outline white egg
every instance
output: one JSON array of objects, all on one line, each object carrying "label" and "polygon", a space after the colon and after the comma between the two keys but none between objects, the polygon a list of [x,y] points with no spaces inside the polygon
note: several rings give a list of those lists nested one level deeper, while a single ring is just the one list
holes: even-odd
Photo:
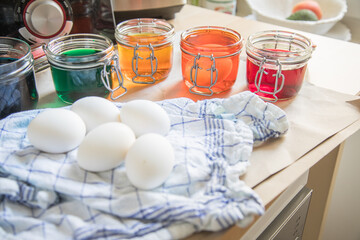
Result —
[{"label": "white egg", "polygon": [[146,190],[155,188],[163,184],[170,174],[173,168],[175,159],[173,148],[169,141],[164,137],[158,134],[150,133],[149,134],[145,134],[138,138],[129,150],[126,156],[125,163],[126,173],[129,180],[135,187]]},{"label": "white egg", "polygon": [[87,132],[104,123],[111,122],[120,122],[120,114],[119,110],[115,105],[115,104],[108,100],[100,97],[92,96],[88,96],[90,97],[85,97],[78,100],[71,105],[71,110],[78,114],[84,121],[86,126]]},{"label": "white egg", "polygon": [[86,128],[84,123],[82,119],[75,113],[69,110],[63,109],[49,109],[42,112],[35,117],[30,123],[27,129],[27,135],[30,143],[40,150],[51,153],[62,153],[67,152],[79,146],[85,136],[86,132]]},{"label": "white egg", "polygon": [[147,100],[134,100],[124,104],[120,110],[120,117],[121,121],[131,127],[137,137],[147,133],[156,133],[165,136],[169,132],[170,128],[170,120],[168,115],[164,109],[159,105],[151,101]]},{"label": "white egg", "polygon": [[127,152],[135,140],[135,136],[132,130],[125,124],[118,122],[109,122],[101,125],[95,128],[88,133],[78,148],[77,157],[77,161],[80,167],[86,170],[95,172],[106,171],[118,166],[125,158]]}]

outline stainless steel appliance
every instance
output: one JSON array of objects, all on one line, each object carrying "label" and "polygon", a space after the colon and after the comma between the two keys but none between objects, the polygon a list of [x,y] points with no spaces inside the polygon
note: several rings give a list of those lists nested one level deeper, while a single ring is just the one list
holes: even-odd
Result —
[{"label": "stainless steel appliance", "polygon": [[73,33],[94,33],[103,34],[113,39],[114,30],[116,25],[124,20],[136,18],[149,18],[172,19],[176,12],[180,11],[184,4],[186,4],[186,0],[0,0],[0,36],[10,36],[24,39],[31,44],[40,43],[46,43],[57,37]]},{"label": "stainless steel appliance", "polygon": [[46,57],[42,49],[42,44],[47,43],[51,40],[60,36],[66,35],[70,33],[73,27],[73,12],[69,0],[0,0],[0,36],[9,36],[27,41],[31,46],[31,48],[35,61],[34,67],[36,71],[40,71],[46,68],[48,65]]},{"label": "stainless steel appliance", "polygon": [[68,0],[14,0],[1,0],[0,7],[0,36],[10,36],[24,39],[30,43],[45,43],[54,38],[70,33],[73,25],[72,18],[72,9]]},{"label": "stainless steel appliance", "polygon": [[175,13],[181,10],[182,7],[186,4],[186,0],[125,0],[112,0],[112,7],[114,15],[115,22],[118,23],[124,20],[135,18],[151,18],[170,19],[174,18]]},{"label": "stainless steel appliance", "polygon": [[289,203],[281,212],[263,232],[256,240],[290,240],[288,239],[300,240],[302,239],[305,223],[312,194],[312,190],[304,187]]}]

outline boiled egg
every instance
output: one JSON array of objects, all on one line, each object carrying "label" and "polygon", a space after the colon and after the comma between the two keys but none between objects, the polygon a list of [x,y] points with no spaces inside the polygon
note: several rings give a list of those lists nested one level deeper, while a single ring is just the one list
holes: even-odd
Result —
[{"label": "boiled egg", "polygon": [[175,160],[174,151],[169,141],[161,135],[152,133],[141,135],[133,144],[126,155],[125,162],[126,173],[129,180],[135,187],[146,190],[155,188],[164,183],[170,174],[173,168]]},{"label": "boiled egg", "polygon": [[135,135],[131,129],[125,124],[118,122],[108,122],[110,123],[105,123],[95,128],[88,133],[78,148],[77,157],[77,161],[80,167],[86,170],[94,172],[106,171],[116,167],[124,160],[129,149],[135,141]]},{"label": "boiled egg", "polygon": [[80,145],[86,134],[86,128],[82,119],[75,113],[66,109],[48,109],[37,115],[30,123],[27,129],[27,136],[31,144],[39,150],[50,153],[63,153],[72,150]]},{"label": "boiled egg", "polygon": [[168,115],[166,111],[159,105],[154,102],[147,100],[134,100],[124,104],[120,110],[120,116],[121,122],[129,126],[134,132],[137,137],[147,133],[156,133],[165,136],[169,132],[170,128],[170,120]]},{"label": "boiled egg", "polygon": [[71,110],[76,113],[82,118],[85,123],[87,131],[88,132],[100,125],[104,123],[111,122],[120,122],[120,114],[119,110],[114,103],[106,99],[100,97],[94,96],[88,96],[90,97],[85,97],[78,100],[71,105]]}]

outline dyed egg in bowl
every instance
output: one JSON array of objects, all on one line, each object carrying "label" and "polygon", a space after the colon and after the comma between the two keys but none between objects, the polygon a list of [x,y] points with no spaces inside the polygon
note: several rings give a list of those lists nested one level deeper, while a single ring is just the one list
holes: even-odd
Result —
[{"label": "dyed egg in bowl", "polygon": [[285,27],[294,29],[313,33],[322,35],[326,33],[338,22],[342,19],[347,11],[347,6],[346,1],[340,0],[316,0],[320,7],[322,12],[322,18],[316,21],[296,21],[287,19],[292,13],[294,6],[304,0],[274,0],[270,1],[264,0],[246,0],[246,1],[251,9],[254,16],[255,16],[256,20],[273,24]]}]

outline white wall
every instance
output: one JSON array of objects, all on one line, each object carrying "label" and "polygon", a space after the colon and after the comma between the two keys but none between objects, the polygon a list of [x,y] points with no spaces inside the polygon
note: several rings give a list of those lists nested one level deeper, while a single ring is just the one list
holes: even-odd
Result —
[{"label": "white wall", "polygon": [[348,9],[348,10],[346,14],[347,17],[351,17],[360,19],[360,0],[345,0],[347,1]]},{"label": "white wall", "polygon": [[251,14],[251,10],[245,0],[237,0],[237,15],[240,16],[246,16]]},{"label": "white wall", "polygon": [[325,222],[325,226],[322,240],[336,240],[340,239],[349,240],[360,240],[360,158],[360,129],[345,142],[344,152],[340,164],[333,194],[327,218]]},{"label": "white wall", "polygon": [[[323,236],[323,240],[335,240],[339,239],[350,240],[360,240],[360,155],[360,130],[352,136],[346,141],[343,155],[340,164],[333,194],[327,218],[325,222],[325,226]],[[348,10],[345,17],[357,19],[357,21],[347,21],[348,26],[353,25],[352,32],[352,41],[355,42],[360,43],[359,35],[355,30],[359,31],[360,11],[360,0],[347,0]]]}]

